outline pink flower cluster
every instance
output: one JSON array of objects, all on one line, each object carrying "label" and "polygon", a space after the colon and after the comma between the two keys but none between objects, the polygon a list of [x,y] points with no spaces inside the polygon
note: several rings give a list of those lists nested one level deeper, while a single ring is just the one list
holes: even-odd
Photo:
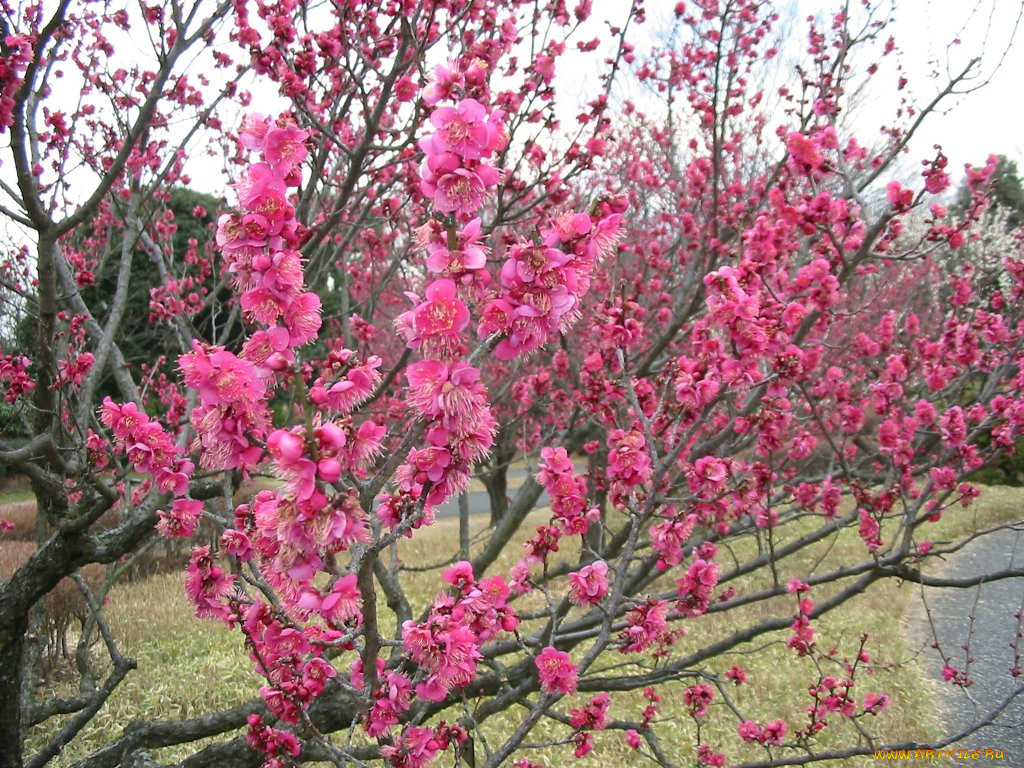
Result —
[{"label": "pink flower cluster", "polygon": [[220,347],[207,347],[193,341],[193,352],[179,357],[179,364],[186,384],[198,392],[200,405],[191,412],[191,420],[197,434],[193,449],[200,451],[200,465],[206,469],[249,469],[257,464],[262,454],[261,448],[254,442],[263,438],[270,419],[266,404],[266,381],[255,364]]},{"label": "pink flower cluster", "polygon": [[248,555],[250,548],[269,582],[277,589],[284,605],[295,615],[303,618],[316,613],[330,623],[340,624],[359,617],[359,597],[351,574],[335,579],[329,589],[322,589],[313,584],[317,574],[328,569],[325,564],[333,555],[369,538],[366,515],[353,488],[341,493],[330,503],[320,491],[314,491],[307,499],[298,499],[283,492],[260,491],[250,507],[243,505],[236,510],[236,530],[224,545]]},{"label": "pink flower cluster", "polygon": [[0,57],[0,133],[4,132],[13,124],[14,97],[23,82],[22,77],[24,71],[32,60],[34,54],[32,37],[25,35],[7,35],[4,40],[6,55]]},{"label": "pink flower cluster", "polygon": [[293,362],[292,347],[299,346],[315,338],[320,327],[320,299],[314,292],[305,292],[300,254],[293,248],[298,245],[297,224],[288,196],[288,188],[298,186],[301,181],[300,165],[308,155],[304,142],[308,135],[286,117],[273,124],[257,114],[245,119],[239,141],[245,148],[259,152],[264,160],[249,167],[246,180],[235,187],[244,213],[224,214],[218,221],[217,242],[229,264],[229,271],[235,274],[235,286],[241,291],[240,304],[248,319],[269,327],[255,333],[247,343],[246,356],[255,363],[271,370],[281,370]]},{"label": "pink flower cluster", "polygon": [[437,753],[448,749],[451,744],[462,745],[468,738],[468,733],[460,726],[456,724],[448,726],[442,720],[435,728],[424,728],[413,726],[406,726],[394,744],[381,747],[381,754],[392,768],[421,768],[433,760]]},{"label": "pink flower cluster", "polygon": [[713,700],[714,694],[712,687],[706,683],[698,683],[687,687],[684,691],[684,703],[692,717],[700,717],[706,715]]},{"label": "pink flower cluster", "polygon": [[[391,527],[417,514],[409,525],[414,528],[433,520],[433,507],[467,485],[473,463],[485,456],[492,445],[496,425],[478,369],[461,359],[467,350],[461,336],[470,323],[470,309],[459,295],[462,290],[475,302],[490,279],[486,271],[486,249],[480,242],[480,220],[472,217],[482,203],[484,191],[498,182],[497,172],[486,162],[503,141],[500,111],[490,116],[486,107],[475,98],[464,98],[454,106],[438,106],[430,118],[435,131],[419,141],[426,156],[422,166],[421,190],[440,214],[450,214],[443,222],[433,219],[419,229],[418,241],[428,251],[427,268],[440,277],[426,286],[423,299],[408,293],[415,307],[396,318],[396,326],[410,348],[419,350],[425,358],[407,367],[409,400],[426,423],[427,445],[411,450],[406,461],[397,471],[398,491],[384,497],[377,513]],[[468,82],[456,71],[439,66],[434,82],[427,88],[431,105],[450,97]],[[466,222],[457,232],[456,220]],[[487,90],[477,82],[482,94]]]},{"label": "pink flower cluster", "polygon": [[764,745],[781,746],[788,729],[787,723],[782,720],[774,720],[762,727],[753,721],[748,720],[739,724],[737,728],[739,736],[746,742],[756,742]]},{"label": "pink flower cluster", "polygon": [[607,576],[608,566],[606,562],[600,560],[582,568],[577,572],[569,572],[569,600],[577,605],[596,605],[608,593],[609,585]]},{"label": "pink flower cluster", "polygon": [[291,732],[263,725],[260,716],[254,713],[248,716],[247,721],[248,727],[246,738],[248,745],[265,756],[264,768],[283,768],[292,762],[289,758],[298,756],[301,751],[297,737]]},{"label": "pink flower cluster", "polygon": [[549,646],[543,649],[535,658],[535,665],[538,671],[541,686],[544,691],[553,694],[570,694],[575,692],[578,681],[577,668],[572,662],[568,653]]},{"label": "pink flower cluster", "polygon": [[373,355],[362,361],[357,358],[355,352],[343,347],[335,347],[329,351],[321,367],[320,375],[310,387],[309,394],[311,402],[322,409],[329,409],[346,414],[369,397],[382,379],[379,372],[382,361],[380,357]]},{"label": "pink flower cluster", "polygon": [[881,538],[881,528],[877,519],[867,509],[861,508],[858,510],[859,520],[858,532],[868,550],[874,552],[881,548],[884,543]]},{"label": "pink flower cluster", "polygon": [[810,616],[814,608],[814,602],[809,598],[801,598],[798,603],[798,612],[793,616],[794,620],[791,626],[793,633],[787,641],[787,648],[794,649],[799,656],[809,655],[815,644],[815,630],[810,624]]},{"label": "pink flower cluster", "polygon": [[[400,492],[417,498],[429,486],[425,500],[430,505],[438,504],[465,487],[469,480],[472,465],[487,454],[493,442],[496,422],[488,404],[487,394],[476,368],[462,361],[455,361],[449,364],[436,359],[426,359],[410,365],[406,373],[409,385],[409,398],[419,414],[427,420],[427,447],[411,450],[408,459],[396,472]],[[393,513],[388,506],[389,519],[394,519]]]},{"label": "pink flower cluster", "polygon": [[512,632],[518,624],[518,617],[506,603],[511,590],[502,578],[494,577],[476,582],[470,562],[461,562],[445,571],[443,579],[457,589],[457,595],[443,593],[434,599],[429,617],[422,624],[407,620],[402,627],[403,646],[420,669],[415,690],[418,697],[431,701],[443,701],[451,691],[467,686],[476,675],[476,661],[481,658],[480,648],[503,631]]},{"label": "pink flower cluster", "polygon": [[209,546],[194,547],[192,556],[186,570],[185,589],[186,595],[196,609],[195,613],[198,618],[214,618],[227,622],[231,621],[233,614],[225,599],[232,592],[235,576],[225,573],[219,566],[215,565]]},{"label": "pink flower cluster", "polygon": [[585,213],[565,214],[542,232],[542,243],[518,242],[508,249],[508,257],[500,271],[500,285],[495,296],[485,305],[478,328],[480,339],[499,332],[503,336],[494,351],[498,359],[510,359],[537,349],[559,333],[564,332],[579,315],[580,301],[589,288],[592,273],[599,259],[614,249],[618,239],[622,212],[625,208],[625,201],[617,198],[611,201],[603,200],[596,205],[595,218]]},{"label": "pink flower cluster", "polygon": [[854,680],[850,678],[843,678],[832,675],[824,675],[817,685],[808,688],[808,694],[815,702],[807,708],[811,725],[808,730],[819,731],[824,728],[827,722],[826,718],[831,713],[837,713],[850,718],[854,717],[857,711],[857,703],[851,692],[854,685]]},{"label": "pink flower cluster", "polygon": [[179,452],[172,438],[158,422],[152,420],[133,403],[119,405],[106,396],[100,409],[100,421],[113,431],[115,446],[126,453],[136,471],[151,475],[156,480],[159,490],[179,496],[185,495],[194,466],[190,460],[178,456]]},{"label": "pink flower cluster", "polygon": [[22,355],[8,355],[0,353],[0,383],[5,384],[4,400],[8,403],[14,403],[17,398],[35,389],[35,383],[27,372],[31,362],[28,358]]},{"label": "pink flower cluster", "polygon": [[604,729],[607,724],[607,711],[611,703],[609,693],[603,692],[592,698],[583,708],[574,708],[570,710],[570,725],[577,730],[573,738],[576,745],[574,753],[576,758],[580,758],[591,752],[593,747],[591,731]]},{"label": "pink flower cluster", "polygon": [[300,183],[299,165],[308,154],[303,142],[308,135],[287,118],[273,125],[258,115],[245,120],[240,141],[246,148],[260,151],[264,161],[250,165],[246,181],[236,186],[245,213],[223,215],[218,222],[217,239],[241,292],[240,305],[247,318],[264,326],[247,339],[240,356],[218,347],[206,348],[195,342],[193,352],[178,358],[186,383],[199,392],[200,404],[190,415],[197,435],[195,448],[201,450],[201,465],[208,469],[250,469],[262,458],[260,445],[269,423],[267,378],[295,362],[292,348],[314,339],[320,326],[318,295],[304,291],[300,254],[289,247],[297,245],[295,212],[288,200],[287,189]]},{"label": "pink flower cluster", "polygon": [[787,132],[785,139],[787,148],[789,152],[789,164],[796,173],[814,179],[824,178],[827,170],[826,151],[838,149],[838,140],[835,130],[832,126],[826,126],[808,134],[802,134],[796,131]]},{"label": "pink flower cluster", "polygon": [[158,511],[159,521],[157,525],[157,529],[163,536],[187,538],[192,536],[203,511],[203,502],[196,500],[179,498],[173,501],[169,512],[165,511]]},{"label": "pink flower cluster", "polygon": [[608,452],[608,464],[607,473],[610,483],[610,496],[613,503],[620,507],[624,506],[630,494],[650,478],[653,469],[644,434],[637,429],[628,430],[614,429],[609,431],[607,440]]},{"label": "pink flower cluster", "polygon": [[377,508],[376,514],[383,524],[389,528],[393,529],[410,520],[403,534],[408,538],[412,538],[412,531],[426,525],[432,525],[436,518],[436,510],[424,497],[422,484],[414,483],[408,490],[398,489],[393,493],[383,495]]},{"label": "pink flower cluster", "polygon": [[689,487],[694,494],[706,499],[712,499],[723,491],[729,472],[729,466],[724,460],[711,456],[704,456],[695,461],[689,479]]},{"label": "pink flower cluster", "polygon": [[668,630],[667,614],[669,605],[666,601],[648,598],[645,602],[641,603],[626,613],[627,626],[619,636],[620,648],[621,653],[638,653],[663,640]]},{"label": "pink flower cluster", "polygon": [[680,564],[683,558],[683,546],[689,539],[697,520],[697,514],[685,514],[672,509],[665,512],[671,512],[671,516],[661,522],[651,526],[649,532],[652,547],[661,555],[656,565],[658,569],[663,571]]},{"label": "pink flower cluster", "polygon": [[531,566],[546,562],[550,553],[559,551],[559,542],[562,535],[560,529],[553,525],[542,525],[536,527],[536,534],[525,542],[523,546],[526,554],[512,568],[513,587],[520,592],[526,592],[531,588],[528,583]]},{"label": "pink flower cluster", "polygon": [[336,676],[337,672],[323,656],[324,643],[337,638],[339,633],[313,626],[301,630],[279,620],[265,603],[260,602],[249,607],[245,614],[242,628],[251,643],[250,657],[260,671],[272,682],[272,686],[264,686],[260,692],[272,713],[286,723],[296,726],[301,714],[324,689],[328,681]]},{"label": "pink flower cluster", "polygon": [[545,446],[540,452],[540,469],[536,475],[536,479],[544,488],[551,500],[551,508],[554,521],[569,535],[585,534],[591,522],[599,517],[599,510],[595,507],[587,509],[587,488],[583,479],[575,475],[575,468],[565,448]]},{"label": "pink flower cluster", "polygon": [[422,194],[431,200],[436,210],[444,214],[453,214],[464,219],[471,217],[479,209],[487,189],[496,185],[499,178],[497,170],[487,162],[494,152],[504,146],[507,140],[503,123],[503,113],[499,110],[489,114],[485,106],[474,98],[465,98],[453,106],[440,106],[435,108],[430,117],[431,124],[437,130],[418,141],[425,157],[420,169]]},{"label": "pink flower cluster", "polygon": [[431,219],[417,230],[417,242],[428,251],[426,266],[430,272],[454,281],[460,292],[478,301],[491,281],[491,275],[485,267],[489,250],[481,241],[481,218],[472,219],[457,231],[446,230],[436,219]]},{"label": "pink flower cluster", "polygon": [[409,295],[411,300],[417,304],[414,308],[396,317],[396,325],[410,348],[420,350],[425,357],[435,357],[445,361],[451,361],[464,353],[465,349],[460,336],[470,322],[470,312],[464,302],[457,295],[457,286],[453,280],[444,278],[433,281],[426,289],[423,302],[414,294]]},{"label": "pink flower cluster", "polygon": [[679,599],[676,606],[677,611],[685,616],[695,617],[701,615],[707,611],[712,593],[718,582],[718,564],[701,559],[697,559],[690,566],[686,574],[677,581]]},{"label": "pink flower cluster", "polygon": [[267,450],[274,463],[277,474],[286,481],[286,496],[302,507],[302,513],[308,515],[316,514],[324,508],[328,500],[324,486],[337,482],[342,475],[367,465],[380,451],[385,428],[371,421],[363,422],[357,430],[349,420],[336,422],[328,421],[314,427],[311,441],[307,441],[305,427],[295,427],[290,430],[277,429],[267,437]]}]

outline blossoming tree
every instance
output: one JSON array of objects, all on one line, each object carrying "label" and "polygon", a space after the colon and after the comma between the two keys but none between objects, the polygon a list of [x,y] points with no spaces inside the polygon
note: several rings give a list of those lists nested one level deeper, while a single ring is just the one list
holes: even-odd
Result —
[{"label": "blossoming tree", "polygon": [[[660,764],[795,764],[872,752],[872,721],[890,706],[882,677],[862,682],[891,650],[819,634],[819,620],[883,579],[971,588],[979,580],[930,576],[926,564],[963,543],[930,541],[929,527],[978,496],[969,474],[1014,447],[1024,425],[1021,313],[1024,267],[1019,251],[1003,253],[1000,289],[976,291],[969,268],[951,276],[939,254],[961,247],[984,209],[992,164],[967,171],[973,197],[963,217],[951,217],[937,198],[951,183],[939,149],[912,182],[890,178],[918,126],[971,70],[942,85],[924,109],[907,102],[877,147],[843,134],[841,116],[859,77],[884,69],[894,44],[877,45],[885,23],[839,13],[811,28],[796,82],[770,95],[757,88],[777,59],[773,11],[754,0],[678,4],[670,44],[640,52],[630,32],[646,20],[639,1],[600,28],[589,4],[394,1],[307,9],[296,3],[145,6],[139,12],[4,6],[1,125],[9,138],[2,214],[31,236],[6,262],[2,280],[35,320],[35,346],[0,357],[0,382],[33,435],[25,444],[0,443],[0,458],[30,477],[39,508],[39,550],[0,590],[0,743],[0,766],[44,766],[72,741],[131,671],[91,592],[92,619],[112,662],[103,677],[81,653],[79,694],[45,701],[32,690],[32,605],[81,565],[130,557],[152,536],[191,538],[204,517],[218,529],[215,543],[196,544],[183,580],[197,617],[231,626],[265,683],[245,706],[171,723],[144,714],[80,766],[140,765],[149,749],[211,738],[186,764],[284,766],[303,761],[419,767],[446,757],[472,765],[532,767],[530,746],[548,746],[565,761],[608,747],[607,733]],[[235,190],[216,222],[215,247],[169,248],[174,221],[164,213],[171,184],[188,182],[186,158],[200,136]],[[804,670],[809,697],[801,713],[755,718],[734,690],[761,685],[738,661],[775,642]],[[156,266],[150,309],[181,352],[134,371],[117,345],[137,252]],[[442,580],[429,602],[417,601],[398,551],[460,498],[460,540],[434,562]],[[606,67],[600,91],[571,119],[555,88],[557,64],[571,50]],[[152,45],[153,64],[115,70],[117,44],[143,29]],[[39,753],[24,755],[25,729],[62,713],[72,716]],[[115,294],[89,305],[82,290],[108,259],[118,265]],[[233,106],[251,110],[273,89],[288,107],[271,117],[249,111],[236,132],[221,127]],[[667,695],[682,700],[690,721],[666,737],[659,706]],[[817,553],[854,535],[858,556],[828,570]],[[702,726],[713,709],[732,719],[732,740],[711,742]],[[275,481],[240,504],[231,500],[243,480],[263,473]],[[490,509],[472,510],[466,493],[475,475],[487,485]],[[624,77],[651,93],[636,104],[614,96]],[[510,464],[530,468],[522,485],[506,498]],[[966,686],[971,673],[946,656],[950,682]],[[191,55],[209,59],[206,74],[184,71]],[[77,104],[60,86],[62,76],[83,87]],[[509,729],[492,726],[508,710],[522,714]],[[101,531],[94,523],[113,509],[118,523]],[[842,750],[828,745],[834,731],[851,734]],[[475,511],[487,535],[469,540]]]}]

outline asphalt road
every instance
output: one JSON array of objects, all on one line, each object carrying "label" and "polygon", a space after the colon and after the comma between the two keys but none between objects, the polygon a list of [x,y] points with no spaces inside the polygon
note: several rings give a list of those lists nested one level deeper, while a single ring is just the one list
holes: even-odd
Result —
[{"label": "asphalt road", "polygon": [[[988,714],[1016,690],[1024,690],[1024,676],[1014,678],[1008,673],[1015,657],[1009,645],[1017,630],[1016,613],[1024,609],[1024,577],[984,583],[979,588],[927,588],[925,594],[935,629],[925,620],[923,609],[915,619],[919,636],[935,640],[952,665],[959,670],[967,669],[973,684],[965,689],[944,681],[942,675],[943,661],[937,649],[927,649],[928,672],[937,680],[936,689],[941,699],[937,703],[947,734],[961,732]],[[1008,567],[1024,568],[1024,523],[1020,523],[1017,530],[1005,530],[973,542],[950,559],[940,575],[949,578],[964,578],[993,573]],[[1024,691],[990,724],[949,748],[976,750],[1003,749],[1003,760],[950,758],[940,762],[956,765],[989,764],[1024,768],[1024,696]],[[967,661],[964,644],[969,644],[971,662]]]},{"label": "asphalt road", "polygon": [[[488,494],[484,491],[468,491],[468,497],[470,514],[477,514],[490,513],[490,502]],[[528,474],[525,470],[515,469],[508,469],[508,485],[507,494],[510,499],[514,499],[522,483]],[[437,507],[437,518],[458,517],[459,512],[458,501],[458,496],[454,496]],[[550,503],[546,493],[542,493],[536,506],[543,506]]]}]

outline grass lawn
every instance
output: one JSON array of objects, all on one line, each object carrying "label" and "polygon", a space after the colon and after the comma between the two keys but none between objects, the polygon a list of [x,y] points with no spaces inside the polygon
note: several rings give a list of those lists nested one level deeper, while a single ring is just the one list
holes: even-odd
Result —
[{"label": "grass lawn", "polygon": [[[116,737],[132,719],[171,720],[212,711],[248,700],[261,684],[236,633],[210,621],[197,621],[185,600],[181,574],[169,574],[114,587],[106,612],[125,653],[138,659],[140,669],[129,674],[102,711],[56,763],[66,766]],[[939,733],[932,683],[924,676],[919,649],[908,646],[904,617],[917,586],[886,581],[876,585],[815,624],[820,646],[838,649],[837,658],[852,657],[859,646],[861,632],[866,630],[871,661],[858,675],[855,693],[859,702],[867,692],[887,693],[893,702],[889,711],[863,723],[872,735],[885,742],[934,739]],[[806,723],[807,689],[822,673],[842,675],[842,668],[803,658],[784,648],[788,630],[712,660],[701,671],[722,676],[734,662],[746,667],[749,685],[729,689],[731,700],[745,715],[761,723],[781,717],[794,728]],[[998,522],[1019,518],[1024,491],[1002,487],[986,489],[973,508],[951,511],[928,533],[938,542]],[[793,613],[793,599],[787,599],[684,621],[688,633],[678,641],[673,655],[685,655],[742,625],[773,615],[787,617]],[[661,685],[659,737],[668,756],[677,762],[691,764],[696,726],[681,698],[686,681]],[[639,760],[616,730],[595,734],[595,749],[589,756],[574,762],[571,746],[525,750],[520,756],[551,767],[571,762],[589,768]],[[736,717],[716,692],[715,702],[701,724],[701,740],[726,753],[730,764],[769,757],[763,748],[741,745],[736,735]],[[446,519],[400,543],[396,556],[409,565],[437,563],[458,547],[458,520]],[[779,566],[784,581],[822,556],[821,570],[864,559],[864,546],[853,528]],[[850,747],[863,737],[847,719],[836,716],[821,736],[821,749]],[[439,588],[438,571],[406,574],[407,590],[415,608],[425,606]],[[639,692],[613,693],[610,719],[638,720],[646,702]],[[486,722],[483,734],[492,745],[518,725],[523,711],[511,710]],[[598,666],[629,673],[623,662],[649,664],[647,657],[623,656],[611,649],[598,660]],[[545,719],[530,738],[539,742],[568,735],[568,728]],[[741,593],[766,585],[763,571],[731,583]],[[37,745],[59,726],[59,717],[32,732],[30,742]],[[194,752],[196,745],[157,751],[157,759],[172,760]],[[502,573],[519,555],[519,547],[512,546],[490,573]],[[545,510],[536,510],[519,533],[519,539],[548,518]],[[587,700],[578,694],[556,705],[561,713]],[[485,515],[473,519],[476,546],[481,546]],[[818,602],[827,597],[829,590],[823,586],[810,595]],[[871,757],[841,763],[854,766],[876,764]],[[558,554],[571,560],[576,556],[571,545]],[[519,609],[526,609],[537,597],[527,595]],[[753,541],[737,543],[737,555]]]}]

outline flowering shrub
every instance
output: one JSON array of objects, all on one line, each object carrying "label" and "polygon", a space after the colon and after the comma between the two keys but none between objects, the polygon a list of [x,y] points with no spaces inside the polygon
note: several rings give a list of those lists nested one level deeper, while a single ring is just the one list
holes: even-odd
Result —
[{"label": "flowering shrub", "polygon": [[[245,737],[196,748],[195,764],[289,766],[309,759],[415,768],[447,761],[531,767],[527,746],[601,762],[613,744],[665,764],[820,760],[832,733],[865,733],[897,700],[862,688],[891,651],[826,633],[819,620],[883,578],[943,585],[921,566],[960,547],[929,534],[931,524],[973,503],[972,474],[1015,446],[1024,429],[1020,239],[1005,247],[995,288],[941,259],[975,237],[996,162],[967,171],[971,204],[955,216],[935,198],[950,186],[949,158],[937,148],[919,178],[892,178],[917,124],[897,121],[874,150],[840,130],[856,72],[884,69],[896,44],[842,12],[824,29],[810,21],[800,89],[759,90],[778,61],[776,15],[762,2],[677,4],[671,20],[684,43],[639,50],[631,32],[646,19],[638,2],[592,41],[591,3],[408,2],[301,5],[246,4],[140,9],[141,17],[60,6],[50,25],[35,5],[11,14],[0,65],[0,127],[9,137],[19,199],[1,214],[36,233],[33,257],[20,248],[3,266],[4,294],[31,307],[35,349],[0,349],[0,389],[32,433],[26,445],[0,444],[0,458],[30,476],[45,538],[0,593],[0,743],[19,744],[31,718],[79,707],[33,765],[59,754],[133,667],[102,629],[111,665],[103,684],[85,668],[81,700],[26,704],[31,605],[80,565],[131,556],[152,534],[189,539],[205,518],[218,535],[195,545],[183,582],[196,616],[230,627],[262,682],[246,706],[180,723],[135,723],[83,765],[124,765],[140,749],[219,737],[244,727]],[[186,160],[194,133],[226,168],[234,190],[205,242],[174,248],[177,223],[164,204],[168,185],[189,183]],[[148,261],[151,316],[180,349],[136,369],[118,346],[141,252]],[[762,714],[749,705],[765,679],[733,654],[775,647],[807,682],[802,708]],[[571,119],[558,104],[567,43],[588,61],[608,57],[603,86]],[[155,68],[118,69],[108,33],[140,25],[151,34]],[[244,60],[260,87],[246,93],[241,70],[214,100],[208,73],[180,73],[183,54],[201,45],[213,71]],[[461,501],[459,540],[414,566],[402,554]],[[87,84],[73,116],[48,96],[65,67]],[[851,538],[860,557],[830,569],[810,553]],[[611,92],[627,76],[653,95],[612,108]],[[251,111],[271,87],[288,106],[272,118]],[[420,567],[438,574],[425,600],[408,587]],[[668,696],[685,714],[669,740],[663,714]],[[972,676],[945,653],[945,678],[966,687]],[[728,719],[731,741],[708,737],[713,719]],[[475,480],[485,483],[490,510],[477,509]],[[109,279],[102,303],[81,291]],[[114,509],[119,524],[106,531],[93,524]],[[259,475],[270,481],[247,495],[235,492]],[[505,711],[516,711],[514,727],[494,726]],[[179,147],[173,125],[194,129]],[[25,765],[19,748],[0,767]],[[721,626],[713,639],[689,629]]]}]

